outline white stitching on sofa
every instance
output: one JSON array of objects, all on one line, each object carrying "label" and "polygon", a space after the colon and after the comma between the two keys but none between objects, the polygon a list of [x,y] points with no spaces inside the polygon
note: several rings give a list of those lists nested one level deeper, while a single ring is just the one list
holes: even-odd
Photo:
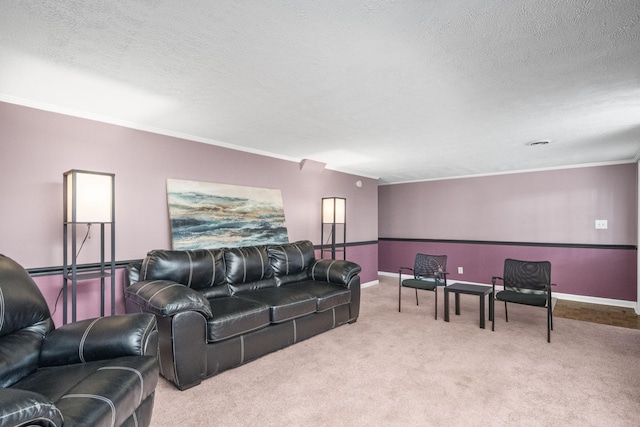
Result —
[{"label": "white stitching on sofa", "polygon": [[153,323],[154,322],[150,321],[145,328],[143,335],[143,344],[141,350],[142,354],[140,355],[145,355],[149,341],[150,338],[152,333],[148,331],[153,328],[152,327]]},{"label": "white stitching on sofa", "polygon": [[146,280],[148,269],[148,256],[147,259],[144,260],[142,266],[144,270],[145,271],[141,271],[140,280]]},{"label": "white stitching on sofa", "polygon": [[4,298],[2,290],[2,288],[0,288],[0,331],[2,330],[4,323],[5,305]]},{"label": "white stitching on sofa", "polygon": [[207,250],[207,253],[211,256],[212,260],[212,276],[210,284],[211,287],[213,287],[215,283],[216,266],[215,265],[215,257],[211,250]]},{"label": "white stitching on sofa", "polygon": [[247,268],[246,261],[246,257],[243,249],[241,248],[239,252],[242,257],[243,273],[243,278],[242,282],[243,284],[246,280]]},{"label": "white stitching on sofa", "polygon": [[289,273],[289,258],[286,249],[282,246],[279,247],[282,249],[282,250],[285,257],[286,273],[284,274],[288,275]]},{"label": "white stitching on sofa", "polygon": [[330,271],[333,265],[335,264],[336,260],[332,261],[329,266],[327,269],[326,280],[328,283],[332,283],[330,281]]},{"label": "white stitching on sofa", "polygon": [[136,374],[138,377],[140,381],[141,390],[138,402],[138,407],[141,403],[144,390],[144,382],[143,377],[140,371],[136,369],[130,367],[118,366],[114,366],[110,367],[108,366],[106,367],[102,367],[98,369],[98,371],[105,370],[123,370],[130,371]]},{"label": "white stitching on sofa", "polygon": [[301,257],[301,270],[303,270],[305,269],[304,260],[304,255],[302,251],[298,245],[296,244],[292,245],[296,248],[299,253]]},{"label": "white stitching on sofa", "polygon": [[184,286],[184,285],[177,283],[164,287],[156,292],[148,298],[149,302],[157,295],[162,292],[170,288],[177,286]]},{"label": "white stitching on sofa", "polygon": [[100,319],[101,318],[96,318],[98,319],[93,320],[90,324],[86,329],[82,337],[80,342],[78,351],[81,362],[85,363],[86,361],[84,358],[84,345],[86,341],[86,338],[90,330]]},{"label": "white stitching on sofa", "polygon": [[105,397],[97,395],[89,394],[70,394],[62,397],[61,399],[72,398],[90,398],[103,401],[109,404],[112,410],[112,419],[111,426],[115,427],[116,413],[116,409],[114,403],[109,399]]},{"label": "white stitching on sofa", "polygon": [[146,287],[155,283],[160,282],[160,280],[155,280],[147,283],[140,287],[135,293],[137,295],[139,295],[142,290],[146,288]]},{"label": "white stitching on sofa", "polygon": [[[38,410],[44,407],[55,410],[60,416],[64,425],[64,418],[60,410],[56,406],[52,404],[43,403],[39,403],[29,406],[20,408],[13,412],[4,414],[5,415],[0,415],[0,420],[9,418],[16,414],[24,411],[27,412],[32,409],[36,409]],[[46,420],[51,422],[51,424],[55,424],[53,419],[42,416],[31,420],[32,421],[42,420]]]},{"label": "white stitching on sofa", "polygon": [[187,284],[188,287],[191,287],[193,274],[193,262],[191,254],[191,251],[186,251],[187,256],[189,259],[189,276]]},{"label": "white stitching on sofa", "polygon": [[260,279],[263,279],[265,275],[266,270],[265,269],[265,260],[264,260],[261,252],[258,247],[255,247],[256,252],[257,251],[261,261],[261,275]]}]

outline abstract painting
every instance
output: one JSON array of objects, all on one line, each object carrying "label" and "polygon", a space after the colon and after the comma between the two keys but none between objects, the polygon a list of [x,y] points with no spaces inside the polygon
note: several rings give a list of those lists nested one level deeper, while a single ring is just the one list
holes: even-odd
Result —
[{"label": "abstract painting", "polygon": [[289,243],[285,220],[281,190],[213,183],[168,179],[167,190],[173,249],[175,250],[251,246],[251,245]]}]

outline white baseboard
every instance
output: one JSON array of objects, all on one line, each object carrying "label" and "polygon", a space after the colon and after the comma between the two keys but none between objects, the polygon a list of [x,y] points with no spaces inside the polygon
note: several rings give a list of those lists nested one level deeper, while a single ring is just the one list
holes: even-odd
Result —
[{"label": "white baseboard", "polygon": [[[636,309],[638,304],[634,301],[630,301],[596,297],[553,292],[552,288],[552,296],[557,299],[596,304],[613,306]],[[468,282],[470,281],[448,279],[451,283],[455,282],[475,284],[486,285],[490,285],[490,283]],[[377,273],[382,276],[398,277],[398,273],[382,272]],[[402,274],[403,279],[413,277],[410,275],[406,275]],[[502,289],[499,285],[497,288]]]},{"label": "white baseboard", "polygon": [[375,280],[373,281],[372,281],[361,284],[361,288],[366,288],[371,286],[378,285],[379,284],[379,280]]}]

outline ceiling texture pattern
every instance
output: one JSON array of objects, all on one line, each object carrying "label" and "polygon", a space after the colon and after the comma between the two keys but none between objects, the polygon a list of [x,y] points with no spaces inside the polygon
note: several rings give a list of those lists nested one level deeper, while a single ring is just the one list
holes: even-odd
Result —
[{"label": "ceiling texture pattern", "polygon": [[[0,100],[66,113],[296,161],[311,159],[334,169],[379,179],[380,184],[570,166],[638,161],[640,150],[640,0],[406,0],[313,0],[283,1],[192,0],[185,2],[166,0],[0,0]],[[551,141],[547,145],[528,146],[537,139]]]}]

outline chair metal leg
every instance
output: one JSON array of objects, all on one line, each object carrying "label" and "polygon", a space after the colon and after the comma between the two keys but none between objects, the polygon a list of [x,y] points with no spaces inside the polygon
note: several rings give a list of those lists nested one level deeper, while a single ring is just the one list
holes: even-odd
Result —
[{"label": "chair metal leg", "polygon": [[552,328],[552,315],[551,308],[552,307],[548,306],[547,313],[547,340],[549,344],[550,342],[550,332]]},{"label": "chair metal leg", "polygon": [[416,305],[419,305],[418,300],[418,294],[417,289],[418,291],[417,287],[415,290],[416,298]]},{"label": "chair metal leg", "polygon": [[507,303],[505,300],[505,317],[507,323],[508,321],[508,314],[507,307]]},{"label": "chair metal leg", "polygon": [[401,291],[402,287],[401,282],[401,276],[399,276],[399,292],[398,307],[399,312],[401,312]]},{"label": "chair metal leg", "polygon": [[490,299],[491,308],[490,313],[492,313],[491,319],[490,319],[492,323],[492,331],[494,331],[495,321],[495,297],[494,297]]},{"label": "chair metal leg", "polygon": [[438,306],[437,301],[437,285],[434,291],[435,295],[434,301],[435,299],[435,318],[437,321],[437,310]]}]

